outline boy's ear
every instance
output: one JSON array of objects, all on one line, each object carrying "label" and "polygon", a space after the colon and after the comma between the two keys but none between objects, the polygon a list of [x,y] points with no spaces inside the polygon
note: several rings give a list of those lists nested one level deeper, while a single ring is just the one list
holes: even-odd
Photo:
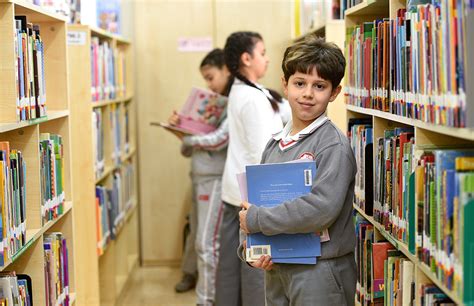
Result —
[{"label": "boy's ear", "polygon": [[287,98],[288,96],[288,83],[283,75],[281,78],[282,85],[284,92],[284,94]]},{"label": "boy's ear", "polygon": [[340,86],[339,84],[332,92],[331,96],[330,97],[329,102],[333,102],[337,97],[340,92],[341,92],[342,88],[341,84]]}]

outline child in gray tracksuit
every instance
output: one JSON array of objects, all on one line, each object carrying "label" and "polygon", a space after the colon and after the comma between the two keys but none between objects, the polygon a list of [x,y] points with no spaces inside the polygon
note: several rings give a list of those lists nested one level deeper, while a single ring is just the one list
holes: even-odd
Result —
[{"label": "child in gray tracksuit", "polygon": [[[353,305],[356,285],[356,266],[354,256],[354,251],[356,240],[352,216],[352,204],[354,193],[354,180],[356,172],[356,163],[347,138],[325,115],[327,104],[335,100],[341,89],[340,82],[344,74],[345,60],[341,50],[335,45],[311,36],[287,48],[282,64],[284,75],[282,82],[292,110],[292,120],[277,134],[268,143],[263,153],[261,163],[278,163],[301,159],[315,160],[317,169],[311,193],[271,208],[254,206],[250,203],[242,203],[243,208],[239,215],[240,227],[244,233],[256,233],[261,232],[266,235],[321,232],[328,230],[329,240],[321,243],[321,254],[315,265],[289,264],[273,264],[269,255],[265,255],[250,265],[265,270],[265,296],[267,305]],[[243,260],[245,244],[241,244],[238,252]]]}]

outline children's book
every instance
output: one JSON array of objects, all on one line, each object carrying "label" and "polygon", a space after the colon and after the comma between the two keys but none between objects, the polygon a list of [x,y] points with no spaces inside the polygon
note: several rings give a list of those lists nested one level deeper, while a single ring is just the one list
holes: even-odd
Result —
[{"label": "children's book", "polygon": [[[314,161],[305,161],[301,162],[282,163],[255,165],[246,166],[246,176],[248,196],[248,200],[251,204],[263,207],[274,207],[286,201],[300,197],[311,192],[316,171],[316,165]],[[274,263],[285,263],[316,264],[316,257],[321,255],[321,244],[320,237],[317,233],[295,234],[283,234],[267,236],[262,233],[255,233],[247,236],[247,246],[246,255],[248,261],[253,261],[258,259],[262,255],[270,255]]]},{"label": "children's book", "polygon": [[97,23],[98,27],[110,32],[120,34],[121,32],[120,26],[121,18],[121,9],[119,0],[98,0],[96,4],[97,6]]},{"label": "children's book", "polygon": [[182,132],[186,134],[196,135],[207,134],[215,130],[217,127],[226,116],[227,97],[218,94],[202,88],[193,87],[188,97],[179,114],[179,124],[174,126],[166,123],[151,123],[152,125],[156,125]]}]

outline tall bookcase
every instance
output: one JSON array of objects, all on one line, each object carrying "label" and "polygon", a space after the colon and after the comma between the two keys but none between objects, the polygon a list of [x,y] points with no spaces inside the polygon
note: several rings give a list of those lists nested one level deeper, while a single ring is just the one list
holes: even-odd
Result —
[{"label": "tall bookcase", "polygon": [[[418,95],[402,90],[398,92],[391,91],[393,83],[393,77],[386,83],[388,87],[372,91],[373,97],[369,91],[365,93],[364,80],[360,71],[361,67],[349,66],[346,75],[346,80],[354,76],[363,78],[356,81],[352,81],[362,86],[356,87],[353,82],[349,91],[346,87],[347,118],[365,118],[369,120],[362,124],[370,124],[373,132],[373,159],[364,161],[372,163],[374,183],[364,187],[372,189],[374,200],[377,192],[376,179],[376,172],[377,138],[383,138],[385,130],[396,128],[413,129],[415,149],[457,148],[474,147],[474,128],[458,128],[430,122],[440,122],[433,120],[422,120],[414,119],[414,113],[405,112],[393,106],[397,99],[403,100],[407,103],[423,103],[423,99],[429,99],[436,102],[439,97]],[[414,269],[415,296],[418,306],[421,284],[434,284],[452,300],[459,305],[473,305],[474,301],[466,293],[470,288],[464,288],[464,298],[460,298],[459,292],[448,288],[445,281],[439,278],[440,273],[433,271],[433,267],[422,262],[417,248],[411,249],[404,239],[400,239],[400,234],[392,234],[385,224],[379,223],[372,214],[362,207],[354,204],[355,211],[363,217],[374,228],[376,239],[383,239],[391,243],[395,249],[400,251],[402,255],[412,262]],[[347,32],[346,43],[350,37],[354,26],[360,26],[362,37],[364,34],[363,22],[371,22],[385,18],[395,20],[400,9],[406,8],[406,2],[402,0],[396,1],[367,0],[347,9],[345,13],[345,21]],[[471,116],[473,95],[472,91],[474,71],[469,56],[473,51],[474,32],[472,27],[473,21],[473,8],[466,2],[466,10],[463,19],[466,26],[464,36],[465,60],[466,100],[467,106],[465,111],[467,126],[472,126]],[[384,111],[371,107],[364,106],[364,101],[370,101],[370,97],[384,101],[392,107]],[[416,227],[408,228],[417,223],[418,212],[408,221],[415,224],[402,223],[391,225],[415,234]],[[387,45],[391,50],[388,55],[387,67],[393,70],[393,48],[400,50],[398,46],[393,46],[391,41]],[[464,277],[472,278],[472,271],[464,273]],[[472,265],[472,258],[463,258],[470,266]],[[440,1],[440,5],[451,5],[444,1]],[[406,69],[411,69],[415,63],[410,63]],[[472,241],[471,237],[465,237],[466,241]],[[441,214],[446,207],[440,206]],[[445,47],[450,48],[451,40]],[[473,246],[465,245],[467,249]],[[467,227],[467,223],[460,226]],[[395,188],[392,182],[390,187]]]},{"label": "tall bookcase", "polygon": [[[131,43],[122,37],[94,28],[82,25],[68,25],[68,44],[70,75],[71,101],[72,150],[76,152],[85,152],[76,157],[73,167],[79,174],[74,182],[74,186],[80,206],[75,217],[75,225],[80,243],[77,247],[78,266],[85,267],[78,272],[78,292],[77,301],[78,305],[111,305],[115,304],[139,259],[137,197],[137,148],[135,124],[136,102],[133,96],[133,67]],[[112,187],[116,173],[124,174],[128,166],[134,168],[131,179],[135,188],[117,220],[113,240],[110,235],[101,237],[98,233],[101,213],[96,200],[96,186]],[[93,86],[93,78],[97,78],[98,72],[94,70],[92,50],[95,43],[105,44],[114,52],[120,52],[124,63],[123,68],[117,68],[119,60],[115,57],[113,65],[115,70],[113,74],[116,81],[115,96],[109,94],[103,99],[93,100],[92,96],[101,89],[97,86]],[[97,122],[93,118],[93,112],[99,112],[102,116],[103,161],[99,168],[96,161],[97,151],[97,138],[92,135],[96,132],[93,126]],[[124,84],[119,86],[119,78]],[[106,92],[111,93],[110,87]]]},{"label": "tall bookcase", "polygon": [[[70,127],[71,121],[70,115],[68,75],[66,39],[66,19],[56,14],[50,13],[28,2],[19,0],[1,1],[0,2],[0,79],[1,88],[0,93],[0,141],[8,141],[11,149],[21,150],[26,164],[26,237],[24,246],[0,267],[1,272],[12,271],[22,274],[28,274],[32,280],[33,304],[38,305],[46,305],[45,283],[45,258],[43,244],[47,233],[61,232],[66,239],[69,256],[68,268],[69,272],[69,285],[70,305],[75,304],[76,289],[75,282],[75,240],[73,224],[74,211],[77,204],[72,193],[71,164],[73,156],[71,149]],[[16,75],[18,71],[16,67],[17,58],[14,44],[15,16],[26,16],[27,22],[39,25],[44,46],[44,75],[46,87],[46,99],[47,115],[37,119],[17,122],[17,86]],[[41,133],[61,134],[63,147],[63,160],[64,174],[63,178],[65,197],[63,212],[54,219],[47,222],[42,222],[42,187],[40,161],[41,157],[39,145]]]}]

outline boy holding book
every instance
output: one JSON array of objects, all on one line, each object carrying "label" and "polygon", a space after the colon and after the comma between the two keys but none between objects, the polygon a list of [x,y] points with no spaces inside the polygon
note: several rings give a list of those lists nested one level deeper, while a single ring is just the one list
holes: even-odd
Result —
[{"label": "boy holding book", "polygon": [[[267,305],[353,305],[356,285],[356,268],[354,253],[356,240],[352,214],[352,206],[356,168],[356,163],[349,143],[345,135],[325,115],[328,103],[333,102],[341,90],[340,82],[344,75],[345,59],[340,49],[335,45],[318,38],[311,36],[287,48],[285,52],[282,64],[284,75],[282,82],[292,110],[292,119],[284,128],[269,141],[262,155],[262,163],[278,163],[301,159],[315,160],[317,169],[311,193],[273,207],[260,207],[244,202],[242,210],[239,215],[241,230],[246,233],[262,233],[267,235],[323,232],[326,228],[329,233],[329,241],[321,243],[321,254],[315,265],[285,264],[273,264],[270,256],[264,255],[250,265],[265,270],[265,292]],[[239,255],[245,257],[245,243],[239,247]]]}]

